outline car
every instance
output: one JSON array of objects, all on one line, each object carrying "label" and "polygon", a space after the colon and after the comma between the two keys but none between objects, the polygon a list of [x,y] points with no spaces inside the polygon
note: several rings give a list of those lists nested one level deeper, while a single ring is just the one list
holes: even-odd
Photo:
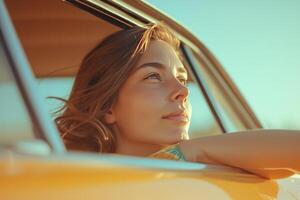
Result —
[{"label": "car", "polygon": [[265,179],[236,168],[198,163],[176,161],[110,154],[102,154],[67,151],[61,139],[50,114],[59,105],[45,97],[52,96],[66,97],[69,91],[81,60],[87,51],[109,34],[136,25],[141,26],[150,22],[164,22],[181,41],[181,50],[185,64],[188,68],[190,80],[188,86],[191,92],[191,102],[193,109],[192,127],[189,134],[193,138],[216,134],[229,134],[234,131],[263,128],[256,116],[222,66],[205,45],[183,26],[144,1],[126,0],[122,1],[88,0],[36,0],[0,0],[0,91],[1,95],[0,106],[1,112],[0,157],[0,189],[1,199],[148,199],[265,199],[296,199],[300,197],[300,175],[295,175],[287,178],[276,180]]}]

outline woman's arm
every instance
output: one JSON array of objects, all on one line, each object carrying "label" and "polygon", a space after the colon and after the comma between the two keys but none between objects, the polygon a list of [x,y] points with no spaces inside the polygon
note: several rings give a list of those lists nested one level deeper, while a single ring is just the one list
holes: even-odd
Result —
[{"label": "woman's arm", "polygon": [[300,172],[300,131],[272,130],[251,130],[215,136],[204,137],[182,141],[179,146],[185,157],[188,161],[205,163],[210,164],[221,164],[241,168],[256,174],[265,178],[280,178],[292,175],[296,171]]}]

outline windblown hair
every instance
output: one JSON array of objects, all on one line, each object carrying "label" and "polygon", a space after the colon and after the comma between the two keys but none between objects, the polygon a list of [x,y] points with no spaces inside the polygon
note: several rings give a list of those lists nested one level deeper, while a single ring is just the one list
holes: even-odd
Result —
[{"label": "windblown hair", "polygon": [[116,100],[120,89],[124,83],[133,71],[137,63],[145,51],[148,47],[151,40],[161,40],[169,43],[178,53],[179,47],[179,41],[164,25],[152,24],[145,27],[133,27],[129,29],[119,31],[107,37],[86,55],[82,62],[76,77],[69,99],[64,100],[64,105],[57,113],[61,113],[55,120],[57,126],[60,132],[67,149],[72,150],[95,152],[104,152],[111,153],[115,152],[116,146],[116,137],[111,128],[104,120],[104,115],[112,106]]}]

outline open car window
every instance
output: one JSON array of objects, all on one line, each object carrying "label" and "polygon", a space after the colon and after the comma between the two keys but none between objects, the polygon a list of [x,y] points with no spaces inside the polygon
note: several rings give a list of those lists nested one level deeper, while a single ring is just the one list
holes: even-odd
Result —
[{"label": "open car window", "polygon": [[[42,96],[44,106],[50,115],[62,105],[62,102],[55,99],[46,99],[50,96],[60,97],[67,99],[73,83],[74,77],[82,59],[88,51],[106,36],[123,28],[105,19],[100,18],[66,3],[67,2],[57,1],[37,2],[33,5],[24,3],[14,0],[9,0],[7,4],[14,24],[37,81],[36,81],[39,92]],[[213,108],[209,106],[207,100],[192,75],[193,71],[189,69],[191,77],[188,86],[190,90],[190,99],[193,109],[190,131],[189,134],[191,138],[219,134],[223,132],[212,111]],[[188,68],[192,66],[186,61]],[[43,15],[43,20],[40,19]]]},{"label": "open car window", "polygon": [[[9,0],[7,3],[11,17],[33,72],[36,78],[37,88],[43,100],[43,106],[47,111],[49,116],[63,104],[55,99],[46,99],[50,96],[59,97],[67,99],[73,83],[75,75],[83,58],[87,52],[108,35],[132,25],[141,25],[150,22],[158,22],[148,18],[133,18],[134,15],[125,15],[122,10],[113,10],[111,5],[107,4],[109,14],[105,15],[103,13],[87,10],[90,6],[85,7],[74,2],[75,6],[58,0],[54,1],[37,2],[32,5],[28,3],[30,0],[20,2],[16,0]],[[238,107],[232,99],[228,100],[226,95],[228,91],[220,89],[221,83],[215,81],[216,75],[208,73],[203,62],[207,57],[199,54],[203,50],[199,49],[196,53],[197,46],[191,42],[195,39],[191,36],[189,41],[183,34],[179,34],[174,31],[182,42],[182,49],[184,57],[185,66],[187,66],[190,76],[188,85],[190,92],[189,98],[193,109],[190,129],[189,134],[191,138],[204,136],[221,134],[228,131],[239,130],[255,127],[247,117],[247,112],[245,115],[239,110],[232,110],[232,108]],[[107,3],[102,2],[98,5]]]}]

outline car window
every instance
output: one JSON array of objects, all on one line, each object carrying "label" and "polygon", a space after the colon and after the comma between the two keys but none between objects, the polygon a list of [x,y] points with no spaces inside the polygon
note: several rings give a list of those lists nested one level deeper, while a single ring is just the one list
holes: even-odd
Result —
[{"label": "car window", "polygon": [[26,106],[17,84],[12,73],[7,57],[5,53],[1,41],[0,46],[0,108],[1,112],[0,119],[0,125],[1,129],[0,136],[0,147],[3,148],[18,152],[43,155],[51,152],[50,147],[41,139],[36,137],[38,134],[36,133],[37,129],[31,119],[30,114]]},{"label": "car window", "polygon": [[217,121],[211,109],[212,109],[209,105],[207,100],[204,95],[204,94],[196,80],[195,75],[192,69],[193,66],[190,63],[185,56],[183,56],[183,60],[184,64],[188,70],[189,78],[187,85],[187,86],[189,90],[189,99],[192,109],[192,113],[191,122],[190,126],[189,133],[190,138],[193,138],[205,136],[222,134],[223,133],[222,129],[220,125]]},{"label": "car window", "polygon": [[222,134],[222,131],[219,125],[216,121],[199,87],[195,81],[187,84],[190,92],[189,97],[192,108],[192,115],[190,128],[189,133],[190,137],[192,138],[204,136],[215,135]]},{"label": "car window", "polygon": [[6,146],[11,147],[12,150],[21,151],[22,153],[47,154],[52,152],[59,153],[64,153],[64,148],[60,138],[56,135],[57,133],[53,124],[50,120],[48,115],[44,112],[39,93],[36,88],[35,81],[32,72],[30,71],[28,62],[20,44],[8,13],[4,4],[0,4],[0,43],[1,55],[0,53],[1,67],[0,87],[1,97],[0,103],[1,113],[1,118],[0,127],[1,127],[0,142],[1,146]]},{"label": "car window", "polygon": [[22,99],[22,97],[19,91],[16,83],[13,77],[9,67],[10,67],[6,56],[4,52],[3,46],[1,41],[0,46],[0,97],[0,108],[1,112],[0,119],[0,128],[1,126],[0,141],[1,145],[10,145],[16,142],[23,140],[34,139],[34,134],[33,127],[31,122],[29,114]]},{"label": "car window", "polygon": [[[32,69],[37,77],[37,83],[39,91],[42,95],[47,111],[52,115],[55,110],[63,103],[54,99],[48,99],[47,97],[51,96],[67,98],[73,83],[74,75],[73,71],[69,73],[67,69],[71,69],[76,70],[79,64],[79,60],[84,54],[81,52],[86,52],[99,41],[103,37],[119,29],[102,20],[88,14],[82,12],[68,5],[57,3],[53,4],[55,9],[65,11],[61,13],[72,13],[65,19],[75,16],[81,16],[90,23],[82,23],[79,19],[77,26],[71,26],[66,29],[70,31],[75,27],[78,29],[76,33],[80,32],[79,36],[66,41],[64,35],[69,34],[68,37],[74,36],[68,32],[60,32],[62,26],[67,26],[62,23],[71,22],[65,21],[55,21],[57,22],[49,25],[56,32],[43,32],[48,25],[41,23],[39,16],[41,9],[45,9],[45,6],[38,4],[33,7],[35,11],[26,25],[22,28],[20,19],[21,14],[25,16],[29,8],[25,7],[15,7],[19,4],[12,3],[7,6],[11,8],[10,12],[17,31],[20,37],[25,51],[31,64]],[[219,134],[223,132],[220,126],[216,121],[215,117],[203,94],[198,85],[195,81],[191,81],[188,85],[190,92],[190,99],[193,109],[190,131],[191,138],[196,137]],[[69,45],[77,47],[69,51],[59,52],[66,44]],[[83,42],[74,42],[81,38],[93,38],[93,41],[81,40]],[[47,36],[56,42],[49,46]],[[87,33],[86,28],[98,34],[92,34],[92,37]],[[57,62],[65,59],[72,62]],[[57,45],[55,51],[53,50],[51,45]],[[72,54],[68,55],[67,52],[74,52],[79,54]],[[98,27],[97,30],[91,29],[91,27]],[[23,40],[28,37],[31,40]],[[50,12],[46,9],[44,12]],[[80,52],[81,46],[84,46]],[[110,30],[105,32],[102,30]],[[68,58],[72,55],[72,59]],[[77,60],[73,61],[75,57]],[[14,7],[19,9],[13,9]],[[34,26],[34,28],[29,28]]]},{"label": "car window", "polygon": [[225,84],[219,82],[223,80],[217,77],[215,72],[215,74],[210,71],[206,65],[210,65],[203,54],[202,56],[191,49],[185,45],[185,51],[191,62],[194,66],[195,72],[200,79],[211,103],[216,111],[217,116],[220,120],[226,132],[245,130],[245,122],[241,118],[241,111],[238,102],[234,102],[235,99],[234,96],[229,96],[230,90],[226,88]]}]

